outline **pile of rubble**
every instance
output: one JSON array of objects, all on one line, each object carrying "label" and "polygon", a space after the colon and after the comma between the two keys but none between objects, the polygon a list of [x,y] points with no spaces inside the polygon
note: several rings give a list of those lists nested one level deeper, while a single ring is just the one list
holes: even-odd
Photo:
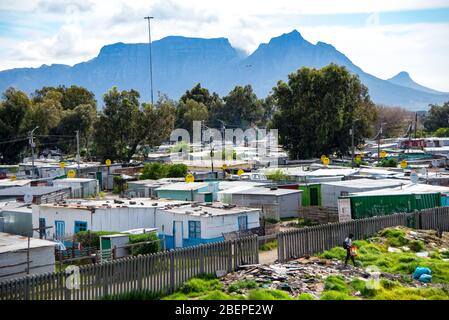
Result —
[{"label": "pile of rubble", "polygon": [[[345,266],[343,262],[334,259],[330,260],[316,257],[307,257],[283,263],[278,263],[270,265],[251,265],[241,266],[239,270],[220,278],[226,289],[232,284],[239,281],[248,280],[252,280],[258,283],[261,288],[283,290],[289,292],[290,295],[296,296],[302,293],[308,293],[318,298],[324,289],[325,280],[328,276],[335,275],[342,276],[345,280],[349,282],[357,278],[369,280],[375,277],[379,277],[390,280],[402,280],[405,275],[382,273],[377,270],[374,272],[360,268],[351,266]],[[418,287],[423,287],[427,285],[415,282],[407,284],[407,286]],[[245,294],[249,289],[241,289],[240,293]]]}]

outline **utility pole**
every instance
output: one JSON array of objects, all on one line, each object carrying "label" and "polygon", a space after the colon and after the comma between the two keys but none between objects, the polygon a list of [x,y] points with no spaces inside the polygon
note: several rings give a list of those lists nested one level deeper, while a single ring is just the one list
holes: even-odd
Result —
[{"label": "utility pole", "polygon": [[377,160],[380,161],[380,145],[381,137],[383,130],[382,125],[383,125],[382,121],[380,124],[380,128],[378,136],[378,147]]},{"label": "utility pole", "polygon": [[353,168],[354,164],[355,151],[354,138],[354,122],[352,122],[352,127],[349,131],[351,136],[351,151],[352,149],[351,158],[351,165]]},{"label": "utility pole", "polygon": [[[30,241],[31,236],[29,235],[28,234],[27,241],[27,275],[31,274],[30,273]],[[49,227],[44,227],[34,228],[32,229],[32,233],[35,231],[42,232],[43,229],[44,231],[53,227],[51,226],[47,226]]]},{"label": "utility pole", "polygon": [[144,19],[148,20],[149,38],[149,53],[150,61],[149,59],[150,66],[149,71],[150,69],[150,96],[152,106],[153,104],[153,84],[152,65],[152,49],[151,30],[151,19],[155,18],[151,16],[146,16],[148,17],[144,17]]},{"label": "utility pole", "polygon": [[34,131],[40,127],[38,126],[37,125],[34,129],[29,132],[29,143],[31,147],[32,155],[32,178],[36,177],[35,176],[35,172],[34,157],[35,157],[34,152],[35,147],[34,138]]},{"label": "utility pole", "polygon": [[418,119],[417,112],[415,112],[415,120],[414,133],[414,137],[416,140],[417,136],[417,129]]},{"label": "utility pole", "polygon": [[77,162],[77,175],[79,178],[80,168],[80,154],[79,137],[79,130],[76,130],[76,134],[77,148],[76,160]]}]

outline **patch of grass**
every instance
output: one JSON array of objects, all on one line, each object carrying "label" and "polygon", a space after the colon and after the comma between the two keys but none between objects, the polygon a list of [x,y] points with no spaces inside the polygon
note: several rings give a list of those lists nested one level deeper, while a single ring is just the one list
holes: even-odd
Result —
[{"label": "patch of grass", "polygon": [[346,251],[344,248],[340,247],[335,247],[331,249],[323,252],[323,253],[319,255],[321,258],[328,259],[335,259],[342,260],[344,259],[346,255]]},{"label": "patch of grass", "polygon": [[217,279],[208,279],[210,280],[199,278],[192,278],[183,284],[179,290],[180,292],[185,294],[191,297],[199,296],[208,292],[216,290],[222,290],[223,284]]},{"label": "patch of grass", "polygon": [[405,231],[395,228],[388,228],[381,230],[379,233],[379,235],[387,239],[387,243],[389,246],[396,247],[400,247],[405,245],[409,242],[408,241],[405,237],[406,234]]},{"label": "patch of grass", "polygon": [[409,241],[407,245],[412,251],[416,252],[420,252],[425,250],[425,245],[423,241],[421,240],[411,240],[413,241]]},{"label": "patch of grass", "polygon": [[278,244],[277,240],[273,240],[273,241],[268,242],[260,246],[259,249],[261,251],[270,251],[276,248],[277,248]]},{"label": "patch of grass", "polygon": [[320,296],[320,300],[356,300],[356,298],[347,294],[343,292],[331,290],[330,291],[326,291]]},{"label": "patch of grass", "polygon": [[325,280],[325,290],[329,290],[343,292],[345,293],[349,292],[349,289],[345,282],[344,278],[342,276],[338,276],[330,275],[332,276],[328,276]]},{"label": "patch of grass", "polygon": [[300,293],[302,294],[298,295],[297,300],[315,300],[315,297],[312,295],[308,293]]},{"label": "patch of grass", "polygon": [[231,284],[228,288],[228,292],[237,292],[241,290],[242,289],[254,289],[258,287],[259,286],[257,282],[253,280],[242,280]]},{"label": "patch of grass", "polygon": [[251,290],[248,295],[248,300],[292,300],[292,297],[287,293],[283,291],[270,289],[254,289],[256,290]]}]

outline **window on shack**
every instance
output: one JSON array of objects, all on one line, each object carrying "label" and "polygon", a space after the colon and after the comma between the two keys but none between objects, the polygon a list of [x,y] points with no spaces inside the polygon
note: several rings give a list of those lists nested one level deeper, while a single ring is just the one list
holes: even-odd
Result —
[{"label": "window on shack", "polygon": [[189,221],[189,238],[201,238],[201,222],[199,221]]},{"label": "window on shack", "polygon": [[238,225],[239,231],[246,230],[248,229],[248,217],[246,216],[242,216],[238,217]]}]

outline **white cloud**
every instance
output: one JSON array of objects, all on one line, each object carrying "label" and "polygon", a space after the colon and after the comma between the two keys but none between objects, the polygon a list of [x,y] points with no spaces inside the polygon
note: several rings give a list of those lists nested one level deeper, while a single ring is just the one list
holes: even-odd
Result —
[{"label": "white cloud", "polygon": [[[152,26],[153,40],[170,35],[178,35],[198,37],[228,37],[233,45],[251,53],[262,42],[267,42],[273,37],[297,28],[310,42],[322,41],[330,43],[345,54],[364,70],[382,78],[387,78],[402,70],[407,70],[416,81],[436,89],[449,91],[449,61],[446,56],[448,51],[449,24],[425,24],[377,26],[375,16],[363,27],[350,27],[326,25],[316,26],[302,26],[301,14],[367,13],[444,7],[448,5],[448,0],[346,0],[342,1],[328,0],[279,0],[275,2],[267,0],[244,1],[240,0],[217,1],[193,0],[187,2],[179,0],[160,0],[156,1],[140,0],[129,1],[119,0],[102,1],[98,0],[41,0],[37,1],[1,0],[0,10],[11,10],[27,12],[33,17],[33,27],[37,21],[55,31],[48,33],[36,33],[30,24],[30,37],[25,40],[15,40],[0,33],[0,70],[14,67],[37,66],[54,63],[74,64],[95,57],[103,45],[118,42],[146,42],[148,38],[147,27],[143,17],[147,15],[155,16]],[[26,27],[26,19],[22,19],[20,28]]]}]

